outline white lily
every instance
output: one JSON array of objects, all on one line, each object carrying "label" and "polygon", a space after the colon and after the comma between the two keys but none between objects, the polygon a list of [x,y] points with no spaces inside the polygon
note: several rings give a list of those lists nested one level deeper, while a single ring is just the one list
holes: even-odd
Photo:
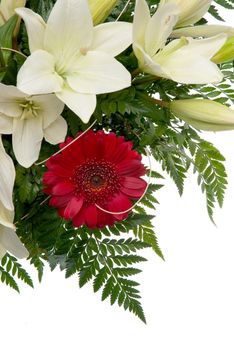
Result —
[{"label": "white lily", "polygon": [[8,19],[14,15],[15,15],[15,9],[19,7],[24,7],[26,3],[27,0],[1,0],[0,7],[0,26],[4,24]]},{"label": "white lily", "polygon": [[64,141],[67,131],[67,125],[65,120],[60,115],[65,105],[54,95],[31,96],[19,91],[16,87],[0,84],[0,134],[12,134],[12,140],[13,148],[16,158],[21,165],[25,167],[29,167],[38,159],[43,136],[48,143],[55,144]]},{"label": "white lily", "polygon": [[178,6],[179,10],[179,15],[176,23],[176,27],[181,27],[193,24],[199,21],[208,10],[212,2],[212,0],[161,0],[160,3],[159,7],[164,5],[167,4],[174,4]]},{"label": "white lily", "polygon": [[177,100],[170,102],[169,107],[174,114],[179,118],[183,120],[194,127],[200,130],[211,131],[215,131],[234,130],[234,110],[217,102],[205,99],[187,99],[185,100]]},{"label": "white lily", "polygon": [[181,36],[202,37],[209,37],[217,35],[221,33],[225,33],[228,37],[233,36],[234,36],[234,28],[229,26],[221,25],[196,25],[198,26],[193,26],[176,29],[171,33],[170,37],[175,38],[180,38]]},{"label": "white lily", "polygon": [[210,61],[215,54],[224,44],[227,36],[223,34],[207,39],[195,39],[182,37],[173,41],[166,45],[166,41],[170,35],[174,26],[178,19],[179,9],[175,4],[171,3],[161,5],[151,19],[148,6],[145,0],[137,0],[136,5],[133,26],[133,48],[139,63],[139,68],[144,72],[176,81],[182,83],[192,83],[197,84],[216,83],[222,80],[223,76],[217,65]]},{"label": "white lily", "polygon": [[17,9],[16,12],[24,19],[27,29],[31,54],[19,71],[17,87],[28,94],[54,93],[86,123],[90,118],[96,107],[96,95],[116,91],[130,86],[131,80],[129,72],[114,57],[127,48],[132,43],[132,27],[131,23],[117,22],[106,23],[93,27],[91,14],[86,0],[57,0],[46,25],[42,18],[29,9]]},{"label": "white lily", "polygon": [[11,158],[7,155],[3,146],[1,136],[0,137],[0,259],[5,255],[7,251],[19,258],[23,258],[28,256],[28,252],[19,239],[15,232],[15,228],[13,223],[14,215],[14,207],[12,199],[12,195],[15,177],[15,170],[13,162]]}]

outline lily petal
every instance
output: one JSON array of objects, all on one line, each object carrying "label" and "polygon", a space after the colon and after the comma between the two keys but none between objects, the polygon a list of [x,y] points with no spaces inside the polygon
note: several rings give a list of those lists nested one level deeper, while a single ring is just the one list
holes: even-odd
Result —
[{"label": "lily petal", "polygon": [[1,227],[0,230],[0,245],[2,246],[8,251],[15,256],[20,259],[25,258],[27,258],[29,254],[28,250],[26,249],[16,234],[14,230],[9,228],[4,227]]},{"label": "lily petal", "polygon": [[227,35],[225,34],[219,34],[219,35],[204,39],[196,39],[188,38],[188,45],[183,47],[177,51],[177,52],[181,51],[187,54],[188,50],[191,55],[201,55],[209,59],[213,57],[225,43],[227,39]]},{"label": "lily petal", "polygon": [[37,50],[44,49],[44,39],[46,24],[41,16],[37,14],[31,10],[27,8],[18,8],[14,11],[24,20],[25,23],[28,35],[30,52],[32,53],[33,52]]},{"label": "lily petal", "polygon": [[5,85],[1,83],[0,84],[0,113],[2,113],[7,116],[12,117],[18,117],[22,114],[22,110],[19,105],[19,102],[16,100],[24,99],[26,96],[23,92],[19,91],[15,86]]},{"label": "lily petal", "polygon": [[78,93],[67,86],[65,87],[64,87],[62,91],[56,94],[58,98],[59,98],[77,115],[78,115],[83,122],[86,123],[88,122],[96,107],[96,96],[93,94],[86,94]]},{"label": "lily petal", "polygon": [[37,117],[23,120],[14,119],[13,130],[13,135],[12,139],[13,145],[13,149],[16,157],[19,163],[23,166],[27,168],[29,167],[38,159],[41,146],[41,142],[43,138],[42,122],[42,118],[38,115]]},{"label": "lily petal", "polygon": [[43,125],[43,129],[45,129],[55,121],[62,112],[64,108],[64,103],[60,100],[54,95],[53,94],[49,94],[47,95],[33,96],[33,101],[34,101],[39,105],[40,109],[40,116],[42,117]]},{"label": "lily petal", "polygon": [[[178,82],[187,84],[188,83],[196,84],[215,83],[220,82],[223,78],[223,76],[217,65],[210,61],[210,59],[222,46],[226,39],[226,35],[221,34],[219,36],[206,39],[196,40],[188,37],[188,44],[183,46],[177,50],[173,51],[169,54],[164,55],[162,54],[157,58],[155,56],[155,61],[162,66],[163,69],[171,79]],[[170,44],[172,45],[173,45],[175,41]]]},{"label": "lily petal", "polygon": [[145,0],[136,0],[136,4],[135,8],[133,24],[133,42],[143,47],[144,47],[145,38],[145,34],[147,26],[148,23],[151,17],[150,14],[149,8]]},{"label": "lily petal", "polygon": [[91,14],[86,0],[57,0],[52,10],[48,20],[45,35],[45,46],[46,50],[63,59],[63,60],[75,54],[79,48],[82,49],[88,48],[91,44],[93,36],[93,27]]},{"label": "lily petal", "polygon": [[44,137],[47,142],[54,145],[64,141],[67,133],[67,128],[68,130],[67,124],[65,120],[62,116],[58,116],[57,119],[44,130]]},{"label": "lily petal", "polygon": [[15,211],[6,209],[4,205],[3,205],[1,201],[0,202],[0,227],[1,229],[1,225],[5,226],[9,228],[15,229],[15,227],[13,223],[14,216],[14,212]]},{"label": "lily petal", "polygon": [[[168,3],[163,6],[160,6],[159,8],[148,22],[146,31],[145,40],[145,50],[150,56],[154,56],[158,50],[162,48],[165,44],[175,25],[178,19],[179,9],[176,5],[172,3]],[[154,34],[157,33],[157,35]]]},{"label": "lily petal", "polygon": [[134,51],[139,61],[139,67],[145,72],[154,75],[167,78],[168,77],[166,73],[164,71],[162,66],[154,61],[141,47],[135,44],[133,47],[134,47]]},{"label": "lily petal", "polygon": [[18,74],[17,79],[17,87],[22,91],[31,95],[34,94],[44,94],[48,93],[57,92],[61,90],[63,84],[63,80],[55,71],[55,64],[54,57],[47,52],[42,50],[38,50],[33,53],[27,59],[21,68]]},{"label": "lily petal", "polygon": [[80,93],[97,94],[107,93],[116,91],[121,90],[131,85],[131,77],[130,73],[126,70],[124,66],[115,59],[109,55],[103,52],[93,51],[89,51],[86,55],[81,57],[79,60],[79,64],[75,73],[73,73],[67,76],[67,81],[71,88]]},{"label": "lily petal", "polygon": [[198,55],[194,56],[189,53],[189,50],[181,52],[176,52],[169,58],[163,62],[163,68],[171,79],[180,83],[189,84],[197,84],[216,83],[220,82],[223,78],[223,76],[217,65],[203,57]]},{"label": "lily petal", "polygon": [[132,24],[125,22],[111,22],[107,23],[101,24],[94,28],[94,36],[92,44],[90,50],[93,51],[101,51],[113,56],[114,57],[124,51],[127,47],[131,45],[132,41]]},{"label": "lily petal", "polygon": [[[2,259],[7,252],[6,250],[3,246],[2,247],[0,243],[0,261]],[[1,20],[0,23],[1,25]]]},{"label": "lily petal", "polygon": [[12,199],[13,188],[15,179],[15,170],[13,162],[9,155],[6,153],[3,145],[1,137],[0,138],[0,165],[1,163],[0,172],[0,200],[5,207],[5,208],[13,211],[14,207]]},{"label": "lily petal", "polygon": [[6,116],[2,114],[0,114],[0,134],[11,134],[13,130],[13,119]]}]

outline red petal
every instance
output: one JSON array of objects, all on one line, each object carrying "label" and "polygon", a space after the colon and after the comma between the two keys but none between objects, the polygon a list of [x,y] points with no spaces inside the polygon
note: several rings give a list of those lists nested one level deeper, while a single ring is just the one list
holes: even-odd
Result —
[{"label": "red petal", "polygon": [[146,174],[146,170],[142,163],[138,160],[134,160],[125,160],[118,164],[117,165],[117,170],[119,174],[119,175],[126,176],[132,176],[137,177],[142,176]]},{"label": "red petal", "polygon": [[[114,197],[110,203],[108,203],[107,210],[111,212],[115,212],[115,213],[124,211],[131,208],[132,206],[132,204],[128,198],[124,194],[120,193]],[[129,212],[122,214],[112,214],[114,217],[120,221],[127,217],[130,211]]]},{"label": "red petal", "polygon": [[59,208],[65,207],[70,200],[72,199],[73,195],[71,192],[70,194],[69,194],[62,196],[54,196],[50,199],[49,204],[51,206]]},{"label": "red petal", "polygon": [[62,196],[67,194],[73,192],[75,188],[73,184],[68,182],[60,182],[60,183],[53,187],[52,192],[53,196],[54,195]]},{"label": "red petal", "polygon": [[117,147],[116,151],[112,156],[112,161],[117,164],[118,163],[122,161],[126,158],[127,158],[128,153],[129,149],[129,146],[127,142],[126,142],[124,143],[123,143]]},{"label": "red petal", "polygon": [[77,215],[82,207],[83,203],[83,198],[81,198],[73,197],[69,202],[66,207],[64,211],[64,218],[69,220],[73,218],[73,217]]},{"label": "red petal", "polygon": [[52,172],[51,171],[47,171],[49,172],[44,173],[43,178],[43,184],[48,186],[52,186],[57,184],[57,183],[61,181],[61,179]]},{"label": "red petal", "polygon": [[[83,162],[84,160],[84,155],[82,151],[81,153],[82,147],[82,140],[83,136],[80,137],[80,138],[75,141],[68,147],[62,151],[62,155],[64,160],[70,161],[71,163],[75,163],[76,165]],[[64,147],[71,143],[74,139],[74,138],[67,138],[67,140],[69,139],[69,142],[67,142],[63,143],[63,147]],[[78,136],[82,134],[83,133],[78,133],[77,137]]]},{"label": "red petal", "polygon": [[53,165],[49,167],[49,170],[53,172],[55,174],[61,177],[68,178],[72,175],[73,171],[73,168],[69,167],[72,165],[70,164],[66,166],[62,166],[61,161],[60,164],[53,164]]},{"label": "red petal", "polygon": [[116,135],[112,132],[107,135],[106,134],[105,147],[105,159],[110,160],[112,158],[113,152],[114,152],[116,148],[116,144],[117,140]]},{"label": "red petal", "polygon": [[141,161],[142,157],[138,152],[134,150],[130,150],[128,153],[128,155],[127,159],[136,159]]},{"label": "red petal", "polygon": [[87,207],[85,210],[85,219],[86,225],[90,228],[95,228],[97,224],[97,209],[95,205],[94,205]]},{"label": "red petal", "polygon": [[121,192],[130,197],[135,198],[140,198],[143,194],[146,188],[147,184],[143,179],[132,177],[125,177],[123,180],[122,185]]},{"label": "red petal", "polygon": [[102,159],[104,157],[105,151],[105,144],[106,136],[102,130],[100,130],[96,135],[96,139],[97,155],[97,159]]},{"label": "red petal", "polygon": [[65,141],[65,142],[60,143],[59,147],[60,147],[61,150],[63,148],[70,143],[72,141],[73,141],[74,138],[72,137],[67,137]]},{"label": "red petal", "polygon": [[124,188],[125,187],[121,188],[121,192],[129,197],[134,198],[139,198],[143,195],[144,191],[144,189],[136,189]]},{"label": "red petal", "polygon": [[58,154],[54,156],[52,156],[47,160],[45,164],[46,164],[47,168],[49,168],[53,166],[55,164],[59,163],[62,159],[62,154]]},{"label": "red petal", "polygon": [[97,209],[98,218],[97,219],[97,226],[98,228],[102,228],[106,226],[110,226],[114,225],[115,220],[113,215],[105,213],[105,212],[99,209]]},{"label": "red petal", "polygon": [[122,185],[127,188],[132,189],[145,189],[146,185],[146,182],[142,179],[134,177],[127,176],[123,178]]},{"label": "red petal", "polygon": [[96,155],[97,148],[96,143],[96,134],[92,131],[87,132],[83,137],[82,135],[82,149],[86,159],[91,159],[95,157]]},{"label": "red petal", "polygon": [[74,226],[77,227],[79,227],[83,225],[85,221],[85,214],[86,208],[83,207],[78,214],[74,217],[72,221]]}]

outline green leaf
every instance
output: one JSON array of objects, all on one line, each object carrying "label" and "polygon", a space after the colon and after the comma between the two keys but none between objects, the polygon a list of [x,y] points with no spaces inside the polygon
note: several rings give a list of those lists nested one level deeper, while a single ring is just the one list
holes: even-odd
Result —
[{"label": "green leaf", "polygon": [[164,260],[165,260],[162,252],[158,244],[157,238],[156,235],[151,232],[145,230],[145,232],[143,234],[143,238],[144,242],[145,242],[151,245],[152,248],[157,255]]},{"label": "green leaf", "polygon": [[95,278],[94,281],[93,286],[94,292],[97,292],[105,283],[108,275],[108,271],[106,266],[104,266],[99,272]]},{"label": "green leaf", "polygon": [[[12,16],[6,23],[0,27],[0,47],[3,48],[12,48],[12,45],[13,35],[16,25],[18,18],[17,16]],[[0,67],[4,70],[0,72],[0,82],[3,79],[7,69],[7,65],[10,55],[11,57],[11,52],[6,50],[1,49],[3,50],[0,50]]]},{"label": "green leaf", "polygon": [[224,21],[224,19],[220,16],[217,8],[213,5],[211,5],[208,11],[209,11],[210,14],[216,19],[220,21]]},{"label": "green leaf", "polygon": [[0,278],[2,283],[4,283],[9,286],[13,289],[16,290],[19,294],[19,288],[16,282],[12,276],[11,276],[9,272],[5,271],[1,266],[0,269]]},{"label": "green leaf", "polygon": [[222,6],[227,9],[234,9],[234,6],[231,4],[233,4],[233,0],[228,0],[230,1],[226,0],[215,0],[215,2],[221,6]]}]

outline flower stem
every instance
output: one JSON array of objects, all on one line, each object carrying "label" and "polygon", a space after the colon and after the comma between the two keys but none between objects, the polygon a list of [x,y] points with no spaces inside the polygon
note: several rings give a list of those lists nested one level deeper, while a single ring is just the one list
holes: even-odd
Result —
[{"label": "flower stem", "polygon": [[140,92],[138,92],[138,96],[139,95],[144,99],[148,101],[150,101],[162,107],[170,108],[169,107],[169,102],[157,99],[156,99],[145,94]]},{"label": "flower stem", "polygon": [[131,0],[128,0],[123,9],[117,18],[116,20],[117,22],[126,10],[128,6],[129,5]]},{"label": "flower stem", "polygon": [[141,74],[141,70],[139,67],[135,69],[131,72],[132,79],[136,77],[140,72]]},{"label": "flower stem", "polygon": [[[22,217],[20,218],[21,219],[13,224],[16,225],[17,225],[17,222],[18,224],[20,220],[21,222],[22,221],[29,217],[31,215],[32,211],[30,211]],[[46,197],[39,205],[40,206],[44,205],[51,196],[50,195]]]},{"label": "flower stem", "polygon": [[0,65],[2,69],[3,67],[3,70],[5,70],[6,66],[2,51],[0,49]]},{"label": "flower stem", "polygon": [[2,47],[0,47],[0,50],[3,51],[10,51],[20,55],[26,59],[27,59],[27,56],[25,55],[21,52],[14,49]]},{"label": "flower stem", "polygon": [[132,84],[135,85],[139,85],[152,82],[156,81],[160,79],[160,77],[154,76],[145,76],[143,77],[137,78],[132,81]]}]

